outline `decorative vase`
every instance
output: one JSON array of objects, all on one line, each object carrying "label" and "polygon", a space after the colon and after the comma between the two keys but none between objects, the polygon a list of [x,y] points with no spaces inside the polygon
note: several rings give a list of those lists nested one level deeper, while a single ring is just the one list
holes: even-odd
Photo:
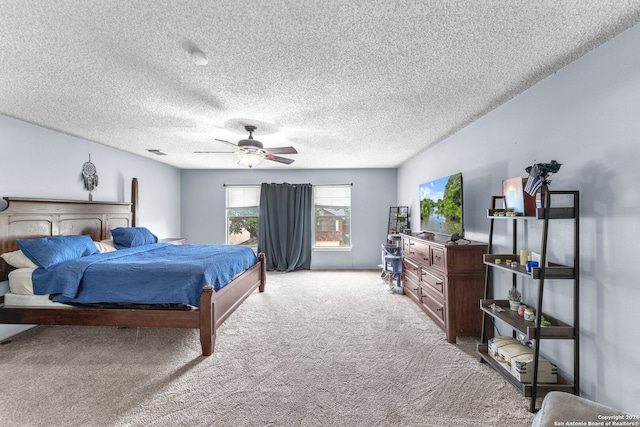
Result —
[{"label": "decorative vase", "polygon": [[513,311],[518,311],[519,305],[520,307],[520,301],[515,301],[509,300],[510,309]]}]

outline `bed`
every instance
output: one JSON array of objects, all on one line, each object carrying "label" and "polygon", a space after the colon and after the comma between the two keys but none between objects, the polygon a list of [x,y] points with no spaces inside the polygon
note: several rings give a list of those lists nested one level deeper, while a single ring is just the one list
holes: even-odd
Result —
[{"label": "bed", "polygon": [[[196,303],[186,307],[157,309],[137,305],[124,308],[107,308],[91,306],[74,306],[59,303],[41,304],[23,306],[18,303],[7,304],[4,298],[0,301],[0,324],[67,325],[170,328],[192,328],[199,329],[202,354],[206,357],[214,352],[217,328],[257,289],[261,292],[265,290],[266,276],[266,267],[264,254],[258,254],[256,263],[233,277],[231,281],[216,291],[211,283],[204,284]],[[111,229],[135,227],[137,184],[135,178],[132,187],[132,203],[19,198],[4,197],[8,205],[0,214],[0,254],[18,251],[18,240],[56,236],[89,235],[93,241],[99,242],[111,239]],[[0,282],[7,281],[10,273],[17,269],[0,258]],[[175,246],[158,244],[157,246]]]}]

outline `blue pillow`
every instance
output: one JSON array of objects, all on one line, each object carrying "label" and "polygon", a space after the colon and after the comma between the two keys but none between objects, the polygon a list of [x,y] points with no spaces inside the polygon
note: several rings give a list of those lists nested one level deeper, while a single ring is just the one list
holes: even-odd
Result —
[{"label": "blue pillow", "polygon": [[118,227],[110,231],[113,239],[114,245],[117,249],[121,249],[156,243],[158,242],[158,238],[145,227]]},{"label": "blue pillow", "polygon": [[38,266],[46,269],[55,265],[61,262],[76,259],[85,256],[91,255],[99,252],[96,246],[89,235],[66,235],[64,236],[56,236],[33,239],[18,239],[17,241],[20,248],[25,255]]}]

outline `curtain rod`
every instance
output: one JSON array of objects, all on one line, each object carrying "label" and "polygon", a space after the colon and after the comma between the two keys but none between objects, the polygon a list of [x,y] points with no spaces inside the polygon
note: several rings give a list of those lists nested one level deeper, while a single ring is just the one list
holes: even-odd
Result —
[{"label": "curtain rod", "polygon": [[[338,184],[315,184],[317,185],[312,184],[310,185],[317,186],[353,186],[353,183],[342,183]],[[227,187],[227,186],[231,187],[238,186],[257,186],[261,184],[229,184],[223,183],[223,187]]]}]

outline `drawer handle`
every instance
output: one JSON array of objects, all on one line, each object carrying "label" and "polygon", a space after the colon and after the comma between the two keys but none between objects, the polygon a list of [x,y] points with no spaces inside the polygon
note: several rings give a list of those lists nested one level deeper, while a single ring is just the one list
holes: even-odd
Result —
[{"label": "drawer handle", "polygon": [[429,258],[428,257],[424,257],[423,260],[425,261],[429,261]]},{"label": "drawer handle", "polygon": [[436,308],[436,311],[442,311],[443,309],[443,307],[439,307],[441,308]]}]

